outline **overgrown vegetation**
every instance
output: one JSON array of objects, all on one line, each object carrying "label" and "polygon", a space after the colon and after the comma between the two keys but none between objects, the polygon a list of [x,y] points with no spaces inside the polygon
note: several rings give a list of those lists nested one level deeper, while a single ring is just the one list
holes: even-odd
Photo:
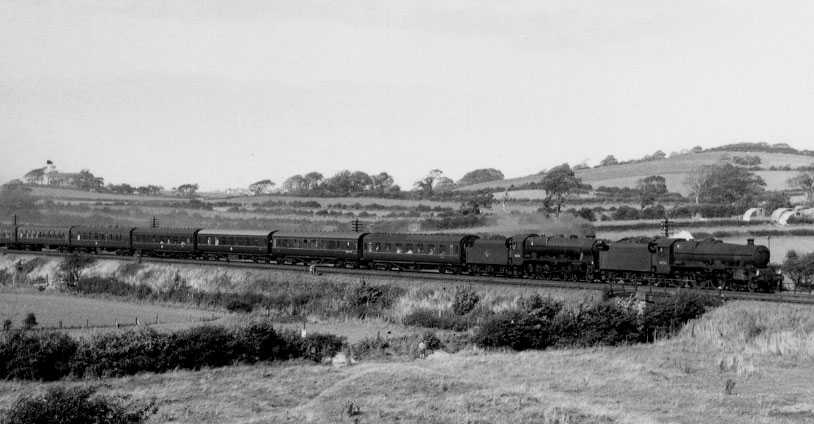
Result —
[{"label": "overgrown vegetation", "polygon": [[720,304],[719,300],[709,296],[679,294],[671,297],[658,299],[651,303],[644,304],[630,300],[623,302],[616,300],[602,302],[596,305],[576,310],[567,310],[556,302],[534,299],[524,302],[522,309],[508,311],[493,317],[482,324],[472,340],[481,347],[508,347],[516,350],[543,349],[550,347],[576,347],[648,342],[657,338],[673,334],[686,322],[701,315],[710,308]]},{"label": "overgrown vegetation", "polygon": [[343,339],[334,335],[313,334],[303,337],[293,331],[277,331],[267,322],[259,322],[243,327],[229,328],[214,326],[202,326],[171,333],[160,333],[148,328],[117,333],[98,334],[88,339],[76,340],[62,333],[13,331],[0,335],[0,379],[13,379],[54,381],[68,376],[81,377],[101,377],[130,375],[141,372],[162,372],[174,369],[199,369],[203,367],[217,367],[238,363],[247,363],[302,358],[318,362],[337,353],[344,343]]},{"label": "overgrown vegetation", "polygon": [[104,396],[96,394],[97,387],[52,387],[44,394],[37,396],[24,396],[20,397],[0,422],[10,424],[135,424],[144,422],[147,418],[156,412],[155,401],[139,402],[129,401],[126,396]]}]

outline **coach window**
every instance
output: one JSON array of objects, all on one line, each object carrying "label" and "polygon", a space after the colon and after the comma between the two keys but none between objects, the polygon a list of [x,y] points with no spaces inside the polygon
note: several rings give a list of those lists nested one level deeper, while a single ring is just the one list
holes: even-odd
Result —
[{"label": "coach window", "polygon": [[439,252],[438,250],[439,255],[445,255],[448,253],[447,246],[444,244],[440,244],[439,247]]},{"label": "coach window", "polygon": [[456,257],[459,253],[459,247],[457,244],[452,246],[453,255],[456,255]]},{"label": "coach window", "polygon": [[409,243],[405,245],[405,249],[407,254],[412,254],[414,253],[413,249],[413,245],[410,243]]},{"label": "coach window", "polygon": [[401,254],[402,252],[402,245],[399,243],[395,243],[395,251],[397,254]]}]

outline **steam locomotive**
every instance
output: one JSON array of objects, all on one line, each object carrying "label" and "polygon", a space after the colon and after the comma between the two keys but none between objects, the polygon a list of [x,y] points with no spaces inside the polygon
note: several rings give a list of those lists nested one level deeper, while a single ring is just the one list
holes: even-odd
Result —
[{"label": "steam locomotive", "polygon": [[675,238],[631,238],[613,242],[589,237],[522,234],[506,237],[480,237],[469,234],[444,234],[299,232],[181,228],[143,228],[23,225],[0,224],[0,246],[10,250],[37,250],[50,249],[67,252],[101,253],[208,260],[240,260],[284,264],[317,264],[345,267],[387,270],[432,271],[446,273],[596,282],[611,282],[772,292],[782,288],[782,276],[777,268],[769,264],[770,252],[765,246],[755,245],[751,239],[744,246],[711,239],[698,241]]}]

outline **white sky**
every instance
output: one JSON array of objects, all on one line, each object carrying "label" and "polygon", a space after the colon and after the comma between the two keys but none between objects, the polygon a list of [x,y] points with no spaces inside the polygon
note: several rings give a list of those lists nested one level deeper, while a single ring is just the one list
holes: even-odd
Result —
[{"label": "white sky", "polygon": [[431,168],[440,168],[455,180],[474,168],[496,167],[509,177],[527,175],[563,162],[596,162],[609,153],[621,159],[642,156],[658,149],[666,151],[744,141],[786,142],[798,148],[814,148],[814,1],[615,0],[609,1],[345,0],[341,1],[0,0],[0,181],[17,177],[51,159],[66,172],[87,168],[115,183],[176,185],[196,181],[205,189],[245,186],[264,177],[280,183],[290,175],[316,170],[328,176],[343,168],[390,172],[405,189]]}]

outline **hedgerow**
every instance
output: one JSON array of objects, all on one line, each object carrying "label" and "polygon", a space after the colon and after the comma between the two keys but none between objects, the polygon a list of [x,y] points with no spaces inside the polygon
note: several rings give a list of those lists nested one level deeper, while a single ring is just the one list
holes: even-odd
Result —
[{"label": "hedgerow", "polygon": [[343,347],[344,339],[334,335],[312,334],[304,338],[292,331],[277,332],[267,321],[237,328],[229,328],[214,326],[203,326],[171,333],[160,333],[148,328],[117,333],[100,334],[77,342],[64,334],[53,332],[31,332],[15,331],[0,337],[0,379],[55,380],[71,375],[78,377],[101,377],[130,375],[142,372],[162,372],[173,369],[199,369],[203,367],[218,367],[232,364],[301,358],[318,361],[333,355]]},{"label": "hedgerow", "polygon": [[615,345],[651,341],[659,335],[672,334],[688,321],[701,315],[709,309],[720,305],[720,300],[711,296],[679,294],[673,297],[658,299],[641,309],[634,307],[634,302],[624,305],[612,300],[605,301],[593,306],[573,311],[559,310],[555,304],[535,305],[536,300],[521,302],[524,309],[506,312],[486,320],[473,337],[473,342],[482,347],[508,347],[516,350],[543,349],[553,346],[562,347],[577,347],[601,345]]}]

